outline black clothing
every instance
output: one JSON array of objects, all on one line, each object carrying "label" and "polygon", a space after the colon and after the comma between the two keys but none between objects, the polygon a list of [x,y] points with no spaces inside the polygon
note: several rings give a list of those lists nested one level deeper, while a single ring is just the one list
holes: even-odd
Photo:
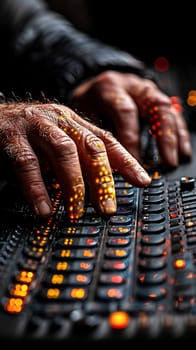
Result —
[{"label": "black clothing", "polygon": [[[15,93],[21,93],[30,92],[34,93],[42,91],[48,97],[57,97],[59,101],[66,101],[72,89],[88,78],[96,75],[105,70],[116,70],[120,71],[133,72],[143,76],[146,72],[144,64],[133,56],[114,47],[109,46],[98,41],[77,30],[65,17],[50,10],[47,4],[41,0],[4,0],[0,2],[0,30],[4,35],[0,74],[5,88],[12,88]],[[3,68],[9,65],[9,70]]]}]

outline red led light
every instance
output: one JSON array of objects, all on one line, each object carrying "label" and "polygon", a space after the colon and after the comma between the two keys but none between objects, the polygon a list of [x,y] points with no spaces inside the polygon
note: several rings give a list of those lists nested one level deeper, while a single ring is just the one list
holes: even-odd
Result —
[{"label": "red led light", "polygon": [[155,60],[154,65],[155,69],[160,72],[168,71],[170,65],[168,59],[165,57],[159,57]]}]

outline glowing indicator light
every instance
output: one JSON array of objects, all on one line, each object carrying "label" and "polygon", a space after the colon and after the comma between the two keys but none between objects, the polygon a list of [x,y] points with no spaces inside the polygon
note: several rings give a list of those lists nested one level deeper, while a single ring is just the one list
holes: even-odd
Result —
[{"label": "glowing indicator light", "polygon": [[190,90],[188,94],[187,100],[187,104],[192,107],[196,105],[196,90]]},{"label": "glowing indicator light", "polygon": [[165,57],[159,57],[155,59],[154,65],[155,69],[160,72],[164,72],[169,70],[169,66],[170,66],[168,59]]},{"label": "glowing indicator light", "polygon": [[24,303],[23,299],[19,298],[10,298],[5,306],[5,310],[10,313],[20,313],[22,311]]},{"label": "glowing indicator light", "polygon": [[65,270],[64,271],[68,269],[68,263],[66,262],[58,262],[56,266],[56,270],[59,271]]},{"label": "glowing indicator light", "polygon": [[130,319],[129,315],[126,312],[122,311],[118,311],[111,313],[109,316],[109,323],[111,328],[116,329],[124,329],[129,325]]},{"label": "glowing indicator light", "polygon": [[186,263],[184,259],[178,259],[174,261],[174,267],[177,269],[183,269],[186,265]]},{"label": "glowing indicator light", "polygon": [[73,288],[71,292],[71,297],[75,299],[84,299],[85,295],[85,290],[81,288]]},{"label": "glowing indicator light", "polygon": [[155,171],[153,175],[153,179],[159,179],[159,172],[157,171]]}]

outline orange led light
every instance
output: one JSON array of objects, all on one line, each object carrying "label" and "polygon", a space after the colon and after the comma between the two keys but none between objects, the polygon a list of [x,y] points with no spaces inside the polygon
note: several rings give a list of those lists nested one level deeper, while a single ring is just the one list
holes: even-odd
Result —
[{"label": "orange led light", "polygon": [[178,259],[174,261],[174,265],[176,269],[181,269],[185,267],[186,265],[186,263],[184,259]]},{"label": "orange led light", "polygon": [[109,316],[109,323],[111,328],[116,329],[123,329],[127,327],[130,321],[130,317],[129,316],[126,312],[122,311],[118,311],[111,313]]}]

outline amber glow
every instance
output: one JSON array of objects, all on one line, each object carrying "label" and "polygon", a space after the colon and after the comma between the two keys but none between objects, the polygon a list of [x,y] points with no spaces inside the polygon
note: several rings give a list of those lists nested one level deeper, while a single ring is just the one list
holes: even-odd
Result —
[{"label": "amber glow", "polygon": [[118,311],[111,313],[108,320],[111,328],[116,329],[123,329],[127,327],[129,325],[130,321],[130,317],[127,312],[121,311]]},{"label": "amber glow", "polygon": [[56,266],[56,270],[63,271],[67,270],[68,266],[68,263],[66,262],[58,262]]},{"label": "amber glow", "polygon": [[28,290],[28,286],[25,284],[15,284],[13,288],[10,291],[10,295],[15,296],[19,296],[23,298],[27,296]]},{"label": "amber glow", "polygon": [[5,306],[5,310],[10,313],[20,313],[22,311],[24,304],[24,303],[23,299],[19,298],[9,298]]},{"label": "amber glow", "polygon": [[174,261],[174,267],[177,269],[181,269],[185,267],[186,265],[186,263],[184,259],[178,259]]},{"label": "amber glow", "polygon": [[83,299],[85,296],[85,290],[81,288],[73,288],[71,292],[71,297],[74,299]]},{"label": "amber glow", "polygon": [[196,90],[190,90],[188,94],[187,100],[187,104],[192,107],[195,106],[196,106]]},{"label": "amber glow", "polygon": [[62,284],[64,279],[64,276],[61,274],[54,274],[51,279],[51,283],[54,284]]},{"label": "amber glow", "polygon": [[29,284],[30,283],[31,283],[34,277],[34,273],[29,271],[20,271],[19,275],[16,278],[18,282],[24,282]]},{"label": "amber glow", "polygon": [[50,299],[56,299],[58,298],[60,294],[60,290],[57,288],[52,288],[48,289],[47,293],[47,297]]}]

